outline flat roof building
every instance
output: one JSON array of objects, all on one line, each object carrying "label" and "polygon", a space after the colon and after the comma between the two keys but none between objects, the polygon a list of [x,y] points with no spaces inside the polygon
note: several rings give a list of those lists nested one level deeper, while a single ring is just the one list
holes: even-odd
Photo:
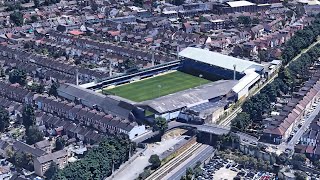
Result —
[{"label": "flat roof building", "polygon": [[227,4],[231,7],[236,7],[251,6],[255,5],[257,4],[247,1],[234,1],[230,2],[226,2],[226,4]]},{"label": "flat roof building", "polygon": [[228,13],[241,12],[254,12],[258,11],[258,6],[254,3],[247,1],[241,0],[243,1],[231,1],[224,3],[224,5],[221,10],[223,14],[224,13]]}]

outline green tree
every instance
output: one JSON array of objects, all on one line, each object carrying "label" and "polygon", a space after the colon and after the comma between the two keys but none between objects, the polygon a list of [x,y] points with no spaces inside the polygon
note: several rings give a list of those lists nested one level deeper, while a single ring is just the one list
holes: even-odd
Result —
[{"label": "green tree", "polygon": [[297,5],[294,10],[294,11],[299,19],[301,17],[305,14],[305,10],[303,5]]},{"label": "green tree", "polygon": [[306,180],[307,178],[307,174],[305,172],[301,171],[297,171],[294,173],[296,180]]},{"label": "green tree", "polygon": [[24,168],[29,170],[33,170],[33,158],[31,154],[19,151],[15,153],[14,154],[12,157],[12,161],[15,166],[20,169]]},{"label": "green tree", "polygon": [[186,170],[186,179],[191,180],[192,180],[194,176],[194,172],[192,168],[190,167],[189,166]]},{"label": "green tree", "polygon": [[268,60],[268,54],[266,50],[263,50],[259,51],[258,56],[261,64],[262,60],[264,62]]},{"label": "green tree", "polygon": [[17,152],[13,155],[12,159],[13,157],[13,164],[17,166],[19,168],[23,168],[23,164],[25,163],[24,154],[23,152]]},{"label": "green tree", "polygon": [[184,4],[185,0],[172,0],[172,4],[177,5],[175,6],[179,6],[183,4]]},{"label": "green tree", "polygon": [[208,22],[208,19],[206,17],[202,16],[200,16],[199,21],[200,22]]},{"label": "green tree", "polygon": [[4,131],[9,125],[9,114],[7,110],[2,107],[0,107],[0,132],[4,132]]},{"label": "green tree", "polygon": [[289,0],[283,0],[282,3],[283,6],[287,7],[288,5]]},{"label": "green tree", "polygon": [[182,175],[184,176],[181,176],[180,180],[188,180],[186,175]]},{"label": "green tree", "polygon": [[115,169],[117,169],[124,162],[128,160],[129,156],[129,151],[136,147],[130,141],[128,135],[124,134],[118,134],[114,136],[106,136],[104,140],[100,142],[98,146],[91,149],[86,153],[85,157],[80,160],[70,164],[63,169],[58,171],[54,176],[53,179],[57,180],[78,179],[103,179],[111,175],[112,168],[113,164]]},{"label": "green tree", "polygon": [[26,83],[26,78],[27,76],[24,70],[15,69],[13,70],[9,73],[9,81],[12,83],[19,83],[21,85],[25,85]]},{"label": "green tree", "polygon": [[58,150],[62,150],[64,148],[65,144],[65,140],[63,138],[59,137],[56,139],[55,145],[55,149]]},{"label": "green tree", "polygon": [[261,91],[261,93],[262,93],[266,94],[271,102],[275,102],[279,91],[281,90],[277,87],[275,82],[273,82],[269,84],[264,87]]},{"label": "green tree", "polygon": [[293,17],[294,13],[292,10],[288,10],[286,13],[287,18],[291,19]]},{"label": "green tree", "polygon": [[59,83],[55,82],[53,82],[49,90],[48,94],[56,97],[58,96],[58,94],[57,90],[59,86]]},{"label": "green tree", "polygon": [[43,93],[45,89],[44,85],[35,83],[32,83],[32,85],[28,87],[32,92],[36,92],[40,94],[42,94]]},{"label": "green tree", "polygon": [[283,64],[286,65],[296,54],[296,53],[295,49],[291,46],[286,46],[282,53],[282,56],[281,54],[283,61],[284,59]]},{"label": "green tree", "polygon": [[23,21],[23,15],[20,11],[16,11],[10,14],[10,19],[14,24],[18,26],[22,26],[23,24],[24,19]]},{"label": "green tree", "polygon": [[298,153],[294,153],[292,157],[291,164],[295,167],[293,168],[297,168],[305,163],[306,159],[306,156],[303,154]]},{"label": "green tree", "polygon": [[231,122],[231,126],[232,128],[237,130],[244,131],[252,122],[251,118],[250,120],[250,115],[245,112],[242,112],[238,114]]},{"label": "green tree", "polygon": [[256,25],[260,23],[260,20],[258,18],[254,17],[252,20],[252,24]]},{"label": "green tree", "polygon": [[243,105],[243,112],[245,112],[249,114],[251,119],[254,121],[260,121],[262,118],[263,113],[268,112],[270,109],[270,101],[267,95],[263,93],[261,93],[254,96],[250,99],[246,101]]},{"label": "green tree", "polygon": [[92,11],[96,12],[97,11],[99,6],[98,5],[95,1],[91,1],[90,8],[91,6]]},{"label": "green tree", "polygon": [[150,176],[151,172],[150,168],[145,169],[139,176],[138,179],[144,180],[145,179],[149,176]]},{"label": "green tree", "polygon": [[40,7],[40,0],[34,0],[33,3],[34,1],[34,5],[36,8]]},{"label": "green tree", "polygon": [[23,120],[22,124],[26,127],[25,128],[28,130],[30,126],[31,126],[35,125],[36,121],[35,117],[34,108],[30,105],[26,105],[23,110],[22,115],[22,122]]},{"label": "green tree", "polygon": [[155,130],[159,130],[162,134],[163,133],[168,129],[168,124],[166,119],[162,117],[157,117],[155,120]]},{"label": "green tree", "polygon": [[74,61],[74,64],[77,65],[81,64],[81,59],[80,58],[76,58]]},{"label": "green tree", "polygon": [[2,66],[0,68],[0,77],[5,77],[5,72]]},{"label": "green tree", "polygon": [[161,162],[158,155],[154,154],[152,155],[151,155],[148,161],[151,165],[152,170],[153,169],[157,169],[156,168],[160,167],[161,163]]},{"label": "green tree", "polygon": [[17,4],[9,4],[7,7],[6,11],[23,10],[21,9],[23,9],[20,3],[15,3]]},{"label": "green tree", "polygon": [[315,160],[314,162],[313,160],[313,164],[319,171],[320,167],[320,160]]},{"label": "green tree", "polygon": [[126,59],[122,64],[122,65],[128,73],[129,72],[130,72],[135,70],[139,68],[137,66],[135,60],[131,59]]},{"label": "green tree", "polygon": [[53,177],[58,171],[58,167],[56,163],[55,162],[51,162],[51,163],[48,170],[44,173],[44,177],[45,176],[47,180],[49,180],[53,179]]},{"label": "green tree", "polygon": [[284,68],[286,69],[280,69],[279,76],[280,79],[286,84],[289,89],[294,86],[295,80],[290,71],[288,68]]},{"label": "green tree", "polygon": [[44,140],[44,134],[39,130],[37,126],[30,126],[26,132],[26,143],[30,145],[31,145],[40,141]]},{"label": "green tree", "polygon": [[134,0],[134,4],[139,7],[142,7],[144,2],[143,0]]},{"label": "green tree", "polygon": [[31,42],[27,41],[24,43],[24,49],[28,49],[33,47],[32,46]]},{"label": "green tree", "polygon": [[294,153],[292,157],[292,160],[302,162],[304,163],[306,160],[306,156],[303,154],[298,153]]},{"label": "green tree", "polygon": [[38,20],[37,16],[33,15],[32,17],[31,15],[31,22],[33,22],[33,23],[38,21]]},{"label": "green tree", "polygon": [[238,23],[241,24],[242,24],[247,27],[251,25],[251,18],[248,16],[239,16],[238,19]]},{"label": "green tree", "polygon": [[276,156],[276,163],[282,165],[287,165],[289,163],[289,159],[287,155],[283,153],[278,156]]}]

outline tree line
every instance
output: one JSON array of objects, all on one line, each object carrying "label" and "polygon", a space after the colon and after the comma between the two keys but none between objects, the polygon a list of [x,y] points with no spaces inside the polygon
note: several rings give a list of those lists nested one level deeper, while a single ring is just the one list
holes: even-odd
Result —
[{"label": "tree line", "polygon": [[[263,115],[271,111],[271,103],[276,102],[277,98],[283,94],[293,93],[295,87],[302,84],[304,82],[309,79],[310,75],[308,70],[310,68],[320,55],[320,45],[317,45],[310,49],[306,53],[302,54],[299,58],[294,61],[291,60],[299,54],[302,50],[306,48],[310,45],[317,40],[317,38],[320,34],[320,13],[315,18],[315,19],[311,25],[306,27],[302,30],[297,31],[293,37],[285,44],[284,49],[282,55],[282,66],[280,69],[279,76],[272,82],[267,85],[256,95],[247,100],[242,106],[242,112],[237,115],[231,122],[231,129],[238,131],[245,131],[255,123],[260,124],[263,118]],[[286,68],[285,66],[289,63],[290,63]],[[255,129],[258,127],[254,127]]]},{"label": "tree line", "polygon": [[135,144],[131,142],[127,135],[123,134],[119,134],[114,136],[108,136],[101,142],[100,142],[98,147],[95,147],[87,152],[84,158],[73,163],[68,164],[64,169],[59,170],[53,175],[52,179],[57,180],[65,180],[69,179],[76,180],[98,180],[102,179],[111,175],[113,170],[118,168],[123,163],[128,160],[129,156],[129,151],[133,152],[135,149]]}]

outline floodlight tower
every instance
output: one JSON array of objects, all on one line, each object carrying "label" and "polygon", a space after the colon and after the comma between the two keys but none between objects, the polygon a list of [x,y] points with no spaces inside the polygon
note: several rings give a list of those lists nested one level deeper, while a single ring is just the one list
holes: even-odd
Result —
[{"label": "floodlight tower", "polygon": [[234,71],[233,76],[233,80],[236,80],[236,64],[233,65]]}]

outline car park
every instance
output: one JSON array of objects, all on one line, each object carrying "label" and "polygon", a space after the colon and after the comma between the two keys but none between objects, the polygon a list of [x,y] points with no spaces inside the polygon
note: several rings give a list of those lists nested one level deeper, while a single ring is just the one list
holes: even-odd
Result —
[{"label": "car park", "polygon": [[238,170],[236,168],[232,167],[231,166],[230,170],[237,172]]},{"label": "car park", "polygon": [[271,179],[274,177],[272,173],[265,172],[261,172],[253,169],[245,169],[243,165],[235,162],[231,160],[227,160],[222,158],[218,156],[215,156],[208,161],[203,167],[202,170],[203,170],[203,174],[202,175],[197,177],[196,179],[199,180],[203,180],[214,179],[215,175],[215,173],[223,168],[227,169],[229,170],[226,170],[231,172],[236,173],[235,176],[245,180],[251,179],[255,179],[255,177],[260,177],[257,179],[267,179],[265,180]]}]

